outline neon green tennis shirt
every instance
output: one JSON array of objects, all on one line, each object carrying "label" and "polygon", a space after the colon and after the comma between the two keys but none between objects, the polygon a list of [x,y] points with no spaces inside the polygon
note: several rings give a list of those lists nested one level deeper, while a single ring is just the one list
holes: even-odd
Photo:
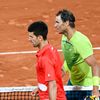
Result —
[{"label": "neon green tennis shirt", "polygon": [[92,82],[92,74],[91,67],[83,60],[86,58],[90,56],[91,55],[93,55],[93,51],[92,46],[89,40],[86,36],[81,33],[77,31],[76,31],[71,39],[68,41],[67,37],[64,35],[62,36],[62,40],[61,45],[62,43],[62,48],[64,56],[65,61],[64,63],[64,67],[65,71],[69,71],[71,77],[70,79],[72,84],[75,85],[85,86],[89,86],[93,85]]}]

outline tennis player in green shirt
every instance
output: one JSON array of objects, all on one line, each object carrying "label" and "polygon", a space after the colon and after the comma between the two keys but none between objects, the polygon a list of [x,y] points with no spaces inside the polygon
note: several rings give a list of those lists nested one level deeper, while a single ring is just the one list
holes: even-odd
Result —
[{"label": "tennis player in green shirt", "polygon": [[61,40],[62,50],[64,55],[64,59],[65,59],[63,67],[63,71],[66,72],[68,71],[70,75],[70,78],[68,82],[68,85],[89,86],[93,86],[93,91],[74,91],[70,91],[66,92],[66,97],[67,95],[68,100],[84,100],[84,99],[86,96],[95,95],[98,99],[99,95],[99,67],[93,54],[93,51],[91,43],[87,37],[83,34],[75,29],[75,17],[72,12],[68,11],[70,10],[62,9],[64,10],[60,10],[56,15],[55,27],[59,33],[60,34],[62,34],[62,42]]}]

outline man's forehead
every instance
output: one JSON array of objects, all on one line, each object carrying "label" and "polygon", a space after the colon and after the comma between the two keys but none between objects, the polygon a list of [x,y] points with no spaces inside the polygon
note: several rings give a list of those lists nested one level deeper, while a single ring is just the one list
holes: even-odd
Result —
[{"label": "man's forehead", "polygon": [[35,34],[33,32],[29,32],[29,36],[33,36]]},{"label": "man's forehead", "polygon": [[56,17],[56,21],[63,21],[61,19],[61,15],[57,16]]}]

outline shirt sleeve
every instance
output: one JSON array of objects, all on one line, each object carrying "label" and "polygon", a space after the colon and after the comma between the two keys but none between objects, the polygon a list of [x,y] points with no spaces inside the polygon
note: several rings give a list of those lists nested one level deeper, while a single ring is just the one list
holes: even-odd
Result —
[{"label": "shirt sleeve", "polygon": [[83,40],[85,41],[81,40],[81,42],[76,44],[76,48],[78,52],[81,56],[83,59],[84,59],[90,56],[91,55],[93,55],[93,49],[91,44],[89,40]]},{"label": "shirt sleeve", "polygon": [[43,66],[45,74],[45,81],[49,81],[54,80],[56,79],[55,74],[54,65],[52,61],[52,60],[47,57],[46,56],[44,63],[43,61]]}]

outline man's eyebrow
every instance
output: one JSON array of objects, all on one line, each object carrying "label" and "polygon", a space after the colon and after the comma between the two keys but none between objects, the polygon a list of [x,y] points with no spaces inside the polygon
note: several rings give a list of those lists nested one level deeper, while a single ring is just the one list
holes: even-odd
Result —
[{"label": "man's eyebrow", "polygon": [[56,21],[56,23],[59,23],[59,21]]},{"label": "man's eyebrow", "polygon": [[29,37],[32,37],[30,34]]}]

